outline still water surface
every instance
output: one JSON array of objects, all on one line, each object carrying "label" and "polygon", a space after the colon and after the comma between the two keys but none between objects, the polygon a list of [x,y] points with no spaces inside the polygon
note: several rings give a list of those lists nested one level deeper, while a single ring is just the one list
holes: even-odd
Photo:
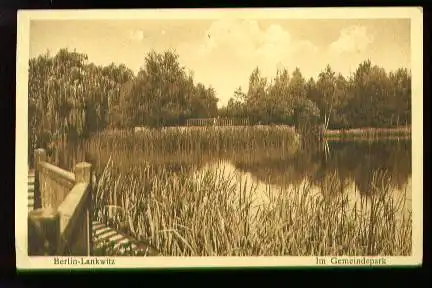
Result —
[{"label": "still water surface", "polygon": [[[310,188],[310,193],[331,196],[340,193],[348,195],[351,207],[363,201],[367,202],[376,189],[372,185],[387,185],[390,192],[388,196],[399,203],[401,208],[406,212],[411,211],[412,190],[411,179],[411,140],[382,140],[372,142],[358,141],[337,141],[329,142],[329,154],[322,151],[301,151],[294,156],[286,159],[272,156],[267,157],[259,154],[251,155],[249,159],[245,158],[219,159],[208,163],[197,172],[203,174],[206,170],[223,171],[227,176],[235,173],[238,184],[246,185],[254,188],[256,205],[268,203],[270,197],[275,197],[285,189],[290,190],[301,191],[306,186]],[[341,185],[329,185],[330,179],[336,179]],[[379,180],[373,181],[374,177]]]},{"label": "still water surface", "polygon": [[[329,141],[327,153],[322,149],[304,149],[299,151],[294,155],[288,155],[281,150],[256,151],[248,154],[233,150],[223,154],[194,152],[159,155],[148,157],[129,151],[123,158],[137,161],[148,162],[156,166],[161,166],[173,172],[184,171],[198,175],[208,170],[221,171],[227,176],[235,174],[235,180],[239,186],[246,183],[247,189],[254,187],[254,198],[257,205],[263,204],[282,191],[288,189],[294,190],[308,186],[311,192],[330,197],[338,193],[346,193],[349,197],[351,205],[368,200],[373,192],[374,177],[379,173],[381,181],[374,181],[380,185],[386,184],[391,190],[392,199],[404,201],[404,211],[411,211],[411,173],[412,169],[411,156],[411,140],[389,140],[383,139],[371,141]],[[75,148],[71,150],[69,146],[67,150],[68,159],[59,159],[55,162],[62,166],[72,166],[71,159],[75,162],[85,160],[82,151],[90,148]],[[343,185],[333,186],[328,186],[330,179],[336,179]],[[103,158],[103,152],[96,156],[92,150],[93,158]],[[65,161],[69,163],[64,165],[60,164]]]}]

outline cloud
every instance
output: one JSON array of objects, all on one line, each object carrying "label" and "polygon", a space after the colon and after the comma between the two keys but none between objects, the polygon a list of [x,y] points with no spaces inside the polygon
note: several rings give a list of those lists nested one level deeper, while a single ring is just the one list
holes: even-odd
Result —
[{"label": "cloud", "polygon": [[362,52],[367,49],[370,44],[374,41],[373,35],[368,34],[366,27],[360,26],[350,26],[340,31],[340,34],[338,39],[330,44],[329,48],[331,53],[340,54],[346,52],[351,53],[355,53]]},{"label": "cloud", "polygon": [[262,71],[264,76],[271,77],[275,76],[277,68],[286,67],[291,71],[297,66],[304,64],[308,65],[317,56],[318,48],[310,41],[294,39],[291,34],[280,25],[271,25],[264,30],[256,21],[236,19],[221,19],[214,22],[197,41],[180,44],[177,48],[182,64],[194,70],[197,81],[211,84],[217,91],[222,103],[226,103],[228,98],[232,96],[234,89],[240,85],[247,91],[248,76],[257,65]]},{"label": "cloud", "polygon": [[290,59],[293,54],[301,52],[316,52],[315,46],[311,42],[294,40],[288,31],[284,30],[280,25],[271,25],[265,30],[260,28],[257,21],[252,21],[231,19],[215,21],[208,30],[201,41],[201,48],[200,52],[210,54],[219,52],[235,56],[246,61],[254,60],[265,62],[269,65],[275,66],[277,62]]},{"label": "cloud", "polygon": [[133,30],[129,32],[129,38],[132,40],[139,42],[143,40],[144,36],[144,32],[141,30]]}]

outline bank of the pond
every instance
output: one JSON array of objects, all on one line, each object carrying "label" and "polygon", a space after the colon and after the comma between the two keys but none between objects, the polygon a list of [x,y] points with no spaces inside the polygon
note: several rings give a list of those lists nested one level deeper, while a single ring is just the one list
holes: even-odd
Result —
[{"label": "bank of the pond", "polygon": [[[168,134],[174,134],[179,133],[183,134],[203,132],[223,133],[225,132],[230,133],[235,132],[242,133],[246,132],[250,133],[255,132],[286,132],[297,135],[295,127],[288,125],[250,125],[246,126],[188,126],[166,127],[156,128],[140,127],[136,127],[133,129],[108,129],[97,134],[100,135],[110,135],[114,136],[125,135],[143,135],[163,133]],[[385,128],[377,128],[369,127],[350,129],[327,129],[324,133],[327,138],[356,137],[375,136],[373,137],[388,136],[411,136],[411,126],[399,126],[401,127]]]},{"label": "bank of the pond", "polygon": [[405,139],[411,137],[411,126],[402,126],[404,127],[390,128],[367,128],[349,129],[329,130],[325,131],[325,138],[329,140],[347,139],[351,139],[356,138],[356,139],[369,138],[379,138],[384,137],[387,139],[392,138],[394,139],[401,138]]}]

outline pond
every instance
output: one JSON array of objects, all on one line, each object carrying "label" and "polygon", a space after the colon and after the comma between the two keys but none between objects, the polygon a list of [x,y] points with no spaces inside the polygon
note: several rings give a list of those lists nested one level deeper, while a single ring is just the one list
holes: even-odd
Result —
[{"label": "pond", "polygon": [[[326,150],[321,147],[313,147],[298,150],[295,154],[286,153],[283,149],[277,148],[248,151],[239,151],[235,147],[230,151],[217,152],[213,151],[182,151],[175,153],[154,153],[143,150],[138,151],[119,145],[116,150],[113,146],[101,148],[98,141],[94,146],[92,140],[77,145],[70,145],[58,150],[54,162],[67,169],[71,169],[74,164],[84,160],[96,163],[96,172],[100,174],[109,157],[118,158],[114,165],[119,168],[136,166],[142,163],[148,163],[152,166],[162,168],[175,173],[201,174],[207,171],[222,171],[226,176],[235,174],[238,184],[247,183],[247,190],[253,188],[257,201],[265,202],[269,189],[275,193],[286,188],[296,189],[309,185],[313,193],[326,193],[331,196],[338,193],[347,193],[353,203],[370,197],[373,192],[374,178],[380,177],[381,182],[385,183],[393,196],[399,199],[403,198],[406,209],[411,210],[411,139],[376,139],[372,141],[366,140],[326,141]],[[327,187],[331,178],[337,178],[339,187]]]},{"label": "pond", "polygon": [[[336,175],[352,193],[366,197],[371,193],[374,174],[382,172],[393,191],[405,191],[409,201],[411,197],[411,173],[412,169],[411,139],[377,139],[372,141],[365,140],[327,141],[328,146],[326,150],[315,147],[299,150],[294,155],[285,153],[284,149],[269,149],[255,150],[250,153],[239,151],[234,147],[231,151],[224,151],[224,153],[218,153],[211,151],[183,151],[176,153],[157,154],[147,153],[133,153],[137,151],[121,148],[116,151],[108,151],[118,155],[128,166],[127,159],[140,162],[145,161],[155,166],[162,167],[172,172],[181,171],[198,172],[217,169],[222,169],[228,174],[235,172],[242,179],[247,179],[250,184],[254,184],[258,190],[262,190],[269,186],[276,188],[290,187],[302,185],[307,181],[317,189],[329,177]],[[70,145],[58,150],[55,157],[51,157],[52,161],[64,168],[71,169],[74,164],[80,161],[96,162],[96,170],[100,170],[104,164],[103,158],[111,157],[103,149],[99,150],[85,142],[78,145]]]},{"label": "pond", "polygon": [[[403,201],[405,212],[411,211],[412,190],[411,183],[411,140],[389,140],[383,139],[372,141],[328,141],[328,151],[300,151],[292,157],[286,159],[268,155],[264,152],[255,154],[245,158],[232,157],[231,159],[220,159],[209,162],[202,168],[198,170],[199,174],[209,170],[221,170],[228,175],[235,173],[237,177],[237,182],[246,182],[249,187],[253,186],[256,202],[262,203],[269,199],[269,192],[277,193],[285,188],[299,190],[306,185],[310,186],[311,193],[344,194],[348,195],[353,206],[356,202],[367,201],[378,187],[373,187],[375,178],[387,186],[394,201]],[[339,182],[338,188],[325,186],[331,178],[337,178]]]},{"label": "pond", "polygon": [[[165,255],[384,255],[404,255],[410,253],[411,245],[411,144],[411,140],[385,139],[370,141],[330,141],[306,148],[290,149],[285,146],[245,150],[227,145],[222,149],[189,149],[164,151],[164,147],[149,146],[140,137],[128,137],[111,139],[100,137],[93,138],[76,145],[67,145],[50,154],[50,161],[69,171],[77,162],[88,161],[94,165],[97,182],[95,205],[99,211],[110,205],[119,206],[124,212],[121,220],[136,237],[143,237],[152,243]],[[175,231],[181,236],[176,240],[165,231]],[[193,243],[192,248],[183,246],[182,241]],[[178,142],[185,147],[190,145]],[[171,148],[178,144],[173,142]]]}]

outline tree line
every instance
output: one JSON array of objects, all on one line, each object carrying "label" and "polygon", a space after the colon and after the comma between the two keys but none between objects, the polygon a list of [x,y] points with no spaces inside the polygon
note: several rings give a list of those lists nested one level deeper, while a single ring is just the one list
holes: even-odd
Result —
[{"label": "tree line", "polygon": [[89,62],[86,54],[63,49],[53,56],[46,54],[30,59],[29,64],[29,125],[30,149],[40,146],[46,146],[50,141],[77,139],[108,128],[128,128],[136,126],[159,127],[163,126],[182,125],[190,118],[228,117],[235,118],[248,118],[251,124],[273,124],[304,125],[320,123],[329,128],[390,127],[410,124],[411,114],[411,72],[404,68],[388,73],[368,60],[360,64],[354,74],[348,78],[336,73],[328,66],[321,72],[316,80],[312,78],[306,81],[297,67],[291,74],[287,69],[278,70],[274,79],[270,80],[262,76],[259,68],[254,69],[249,78],[249,87],[245,93],[241,88],[236,89],[227,106],[218,109],[215,89],[195,82],[193,73],[180,64],[179,57],[175,51],[170,50],[160,53],[152,51],[145,56],[144,64],[136,75],[125,64],[116,65],[98,66]]},{"label": "tree line", "polygon": [[369,59],[360,64],[354,74],[347,78],[340,74],[336,74],[328,64],[315,81],[312,77],[307,82],[297,67],[291,74],[287,69],[278,70],[274,79],[270,80],[262,76],[259,67],[255,68],[249,77],[249,86],[247,92],[243,92],[240,86],[226,105],[219,113],[231,117],[248,117],[254,123],[295,125],[299,120],[300,111],[307,112],[308,116],[318,118],[318,122],[324,125],[325,129],[346,129],[370,127],[381,128],[397,127],[411,124],[411,75],[407,68],[401,68],[388,73],[382,68],[372,64]]},{"label": "tree line", "polygon": [[181,125],[187,118],[199,118],[214,117],[218,114],[216,92],[212,87],[206,87],[201,83],[194,83],[193,74],[180,65],[177,55],[172,51],[167,51],[159,54],[153,51],[147,54],[143,66],[136,75],[123,64],[117,65],[113,63],[107,66],[98,66],[89,62],[86,54],[61,49],[56,55],[52,56],[47,53],[29,60],[29,81],[28,85],[29,111],[29,136],[32,150],[39,145],[44,146],[53,141],[78,139],[108,128],[127,128],[137,126],[149,126],[154,127],[172,125]]}]

